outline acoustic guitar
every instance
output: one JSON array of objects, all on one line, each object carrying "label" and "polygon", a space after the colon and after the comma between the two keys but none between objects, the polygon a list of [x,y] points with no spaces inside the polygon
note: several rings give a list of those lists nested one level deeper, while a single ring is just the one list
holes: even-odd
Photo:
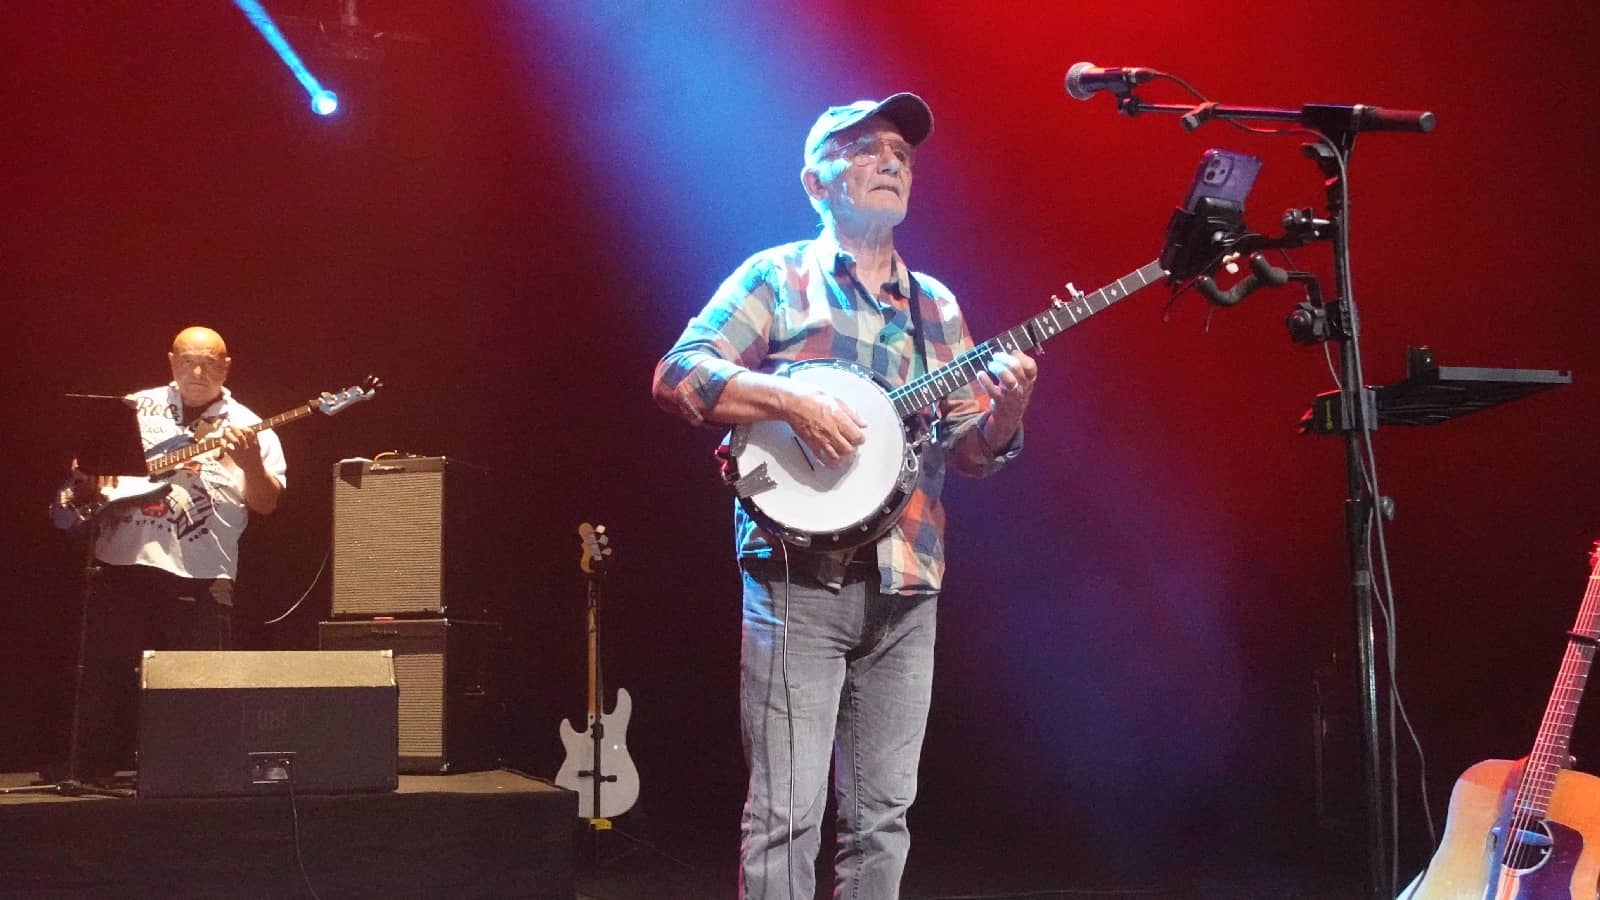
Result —
[{"label": "acoustic guitar", "polygon": [[1442,843],[1425,871],[1400,895],[1401,900],[1595,900],[1600,894],[1600,778],[1570,769],[1569,743],[1600,634],[1600,542],[1595,542],[1588,585],[1530,755],[1520,761],[1488,760],[1472,766],[1458,779],[1452,794]]}]

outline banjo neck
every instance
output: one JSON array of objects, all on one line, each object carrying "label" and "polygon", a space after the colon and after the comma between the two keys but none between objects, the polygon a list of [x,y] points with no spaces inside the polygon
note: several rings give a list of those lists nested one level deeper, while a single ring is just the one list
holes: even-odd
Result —
[{"label": "banjo neck", "polygon": [[959,355],[948,364],[915,379],[890,392],[890,397],[900,418],[906,418],[927,408],[976,379],[996,353],[1032,349],[1141,289],[1165,277],[1167,273],[1156,260],[1093,292],[1075,295],[1069,300],[1054,299],[1050,308]]}]

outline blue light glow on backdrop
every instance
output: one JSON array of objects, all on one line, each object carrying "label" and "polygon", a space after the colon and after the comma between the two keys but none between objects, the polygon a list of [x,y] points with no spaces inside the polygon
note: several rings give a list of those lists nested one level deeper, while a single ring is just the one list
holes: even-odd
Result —
[{"label": "blue light glow on backdrop", "polygon": [[[538,117],[562,123],[556,135],[581,170],[577,175],[631,240],[631,249],[698,287],[700,296],[686,294],[668,315],[681,322],[743,256],[759,247],[807,236],[816,223],[799,182],[802,139],[825,106],[895,89],[885,59],[863,58],[848,41],[839,41],[827,6],[757,5],[726,0],[687,0],[669,5],[600,0],[592,3],[532,4],[518,22],[512,54],[524,65],[529,105]],[[740,203],[726,204],[729,179],[738,182]]]}]

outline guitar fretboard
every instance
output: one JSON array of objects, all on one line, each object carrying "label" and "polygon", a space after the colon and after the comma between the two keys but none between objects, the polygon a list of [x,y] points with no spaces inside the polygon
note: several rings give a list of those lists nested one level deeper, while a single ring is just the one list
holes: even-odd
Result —
[{"label": "guitar fretboard", "polygon": [[[194,443],[147,461],[148,474],[152,476],[164,474],[177,468],[190,459],[221,448],[223,444],[222,437],[212,437]],[[317,409],[315,401],[270,417],[250,426],[246,426],[244,430],[254,433],[296,420],[309,414]]]},{"label": "guitar fretboard", "polygon": [[1570,740],[1600,635],[1600,543],[1597,548],[1586,592],[1562,659],[1561,666],[1540,725],[1534,747],[1528,758],[1514,804],[1517,813],[1537,820],[1545,816],[1559,771],[1568,767]]},{"label": "guitar fretboard", "polygon": [[898,415],[903,418],[927,408],[976,379],[998,351],[1012,353],[1033,348],[1107,308],[1131,294],[1165,277],[1166,273],[1158,261],[1154,261],[1102,288],[1090,293],[1077,295],[966,351],[947,364],[892,391],[890,396]]}]

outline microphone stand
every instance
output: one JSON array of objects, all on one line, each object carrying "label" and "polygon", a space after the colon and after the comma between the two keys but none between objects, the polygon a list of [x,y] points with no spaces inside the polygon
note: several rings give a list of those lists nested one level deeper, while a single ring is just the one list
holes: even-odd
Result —
[{"label": "microphone stand", "polygon": [[1325,178],[1328,223],[1317,235],[1333,241],[1335,295],[1327,305],[1330,336],[1340,344],[1340,403],[1348,493],[1344,508],[1344,528],[1348,547],[1349,585],[1358,668],[1357,689],[1363,732],[1362,768],[1368,862],[1366,892],[1373,899],[1395,897],[1396,847],[1385,841],[1386,823],[1394,822],[1394,785],[1385,762],[1385,745],[1379,718],[1380,694],[1373,618],[1374,576],[1370,545],[1374,515],[1388,505],[1373,493],[1361,452],[1377,422],[1376,408],[1364,386],[1359,348],[1359,320],[1352,290],[1348,242],[1348,199],[1346,170],[1357,132],[1378,130],[1428,132],[1435,126],[1432,112],[1389,110],[1368,106],[1307,105],[1297,109],[1221,105],[1209,102],[1193,105],[1144,103],[1126,87],[1115,90],[1119,112],[1131,116],[1147,112],[1182,116],[1181,126],[1192,131],[1209,120],[1250,120],[1296,124],[1320,132],[1330,146],[1311,144],[1306,148]]}]

